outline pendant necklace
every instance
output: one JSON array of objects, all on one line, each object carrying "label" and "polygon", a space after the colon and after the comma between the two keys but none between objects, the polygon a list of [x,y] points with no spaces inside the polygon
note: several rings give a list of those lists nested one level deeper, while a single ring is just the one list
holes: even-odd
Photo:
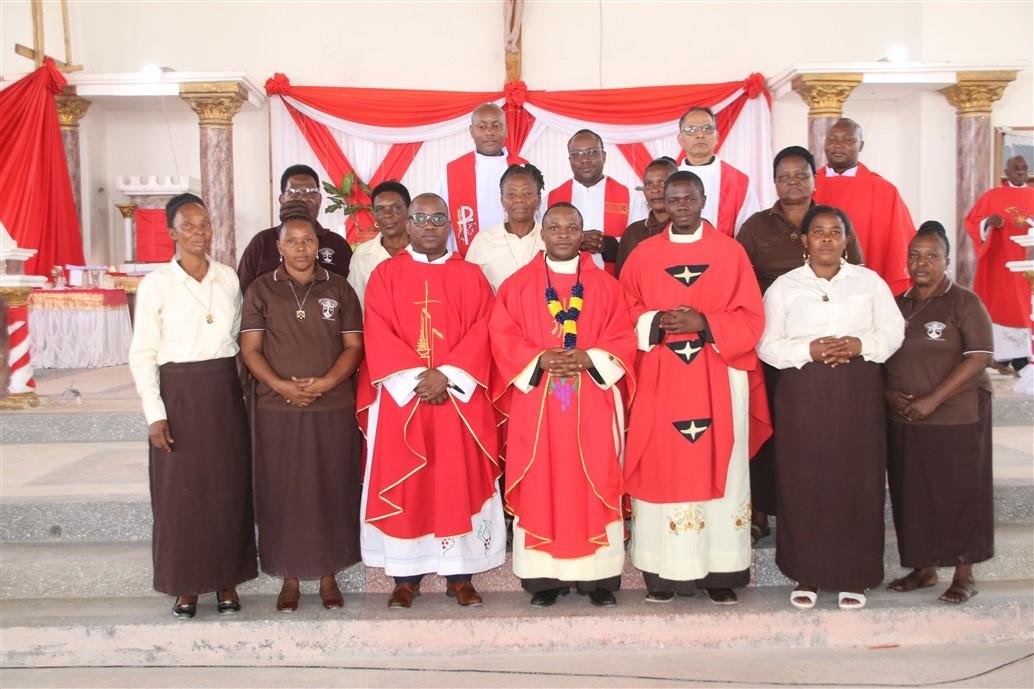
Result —
[{"label": "pendant necklace", "polygon": [[208,324],[214,324],[214,318],[211,307],[213,299],[213,294],[214,280],[210,282],[210,286],[207,306],[200,300],[190,287],[188,282],[184,284],[188,292],[194,299],[205,311],[205,322]]},{"label": "pendant necklace", "polygon": [[298,309],[295,313],[297,320],[301,321],[305,319],[306,315],[304,308],[305,302],[312,288],[316,281],[314,274],[313,279],[301,301],[299,302],[295,289],[293,285],[293,280],[288,279],[288,283],[295,301]]}]

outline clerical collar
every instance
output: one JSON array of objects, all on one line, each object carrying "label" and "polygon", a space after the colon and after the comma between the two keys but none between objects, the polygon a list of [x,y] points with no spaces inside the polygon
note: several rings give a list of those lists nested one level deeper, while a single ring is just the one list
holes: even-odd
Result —
[{"label": "clerical collar", "polygon": [[576,274],[581,255],[579,254],[574,257],[565,261],[559,261],[551,259],[548,255],[545,258],[546,263],[550,270],[559,274]]},{"label": "clerical collar", "polygon": [[1022,189],[1027,187],[1028,186],[1024,184],[1018,185],[1014,185],[1011,181],[1007,181],[1007,183],[1008,187],[1016,189]]},{"label": "clerical collar", "polygon": [[443,263],[451,257],[452,253],[448,251],[441,257],[432,261],[428,260],[427,255],[415,251],[412,247],[412,245],[408,245],[405,249],[416,262],[438,265]]},{"label": "clerical collar", "polygon": [[841,173],[837,173],[831,166],[826,166],[826,177],[853,177],[857,176],[858,164],[845,170]]},{"label": "clerical collar", "polygon": [[703,219],[698,226],[692,233],[686,234],[678,234],[673,231],[673,226],[669,225],[668,234],[670,240],[674,243],[680,243],[684,244],[693,243],[701,239],[703,235],[702,229],[703,225]]},{"label": "clerical collar", "polygon": [[716,155],[712,155],[711,159],[707,162],[702,164],[697,165],[690,162],[687,157],[684,161],[684,165],[691,167],[707,167],[713,165],[719,161]]},{"label": "clerical collar", "polygon": [[501,159],[505,161],[508,157],[507,149],[504,147],[499,154],[490,156],[479,152],[475,149],[476,159],[482,159],[487,162],[496,161]]},{"label": "clerical collar", "polygon": [[591,185],[586,185],[581,183],[576,180],[573,180],[579,185],[586,189],[591,189],[596,188],[605,183],[607,177],[604,175],[595,183]]}]

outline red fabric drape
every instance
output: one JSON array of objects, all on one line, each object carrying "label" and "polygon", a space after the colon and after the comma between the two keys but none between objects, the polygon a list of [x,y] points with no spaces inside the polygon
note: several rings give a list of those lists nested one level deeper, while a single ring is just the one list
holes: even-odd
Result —
[{"label": "red fabric drape", "polygon": [[503,108],[507,124],[507,139],[506,144],[509,157],[509,163],[519,162],[520,153],[536,119],[523,107],[527,97],[527,90],[525,82],[521,81],[507,82],[504,88],[505,103]]},{"label": "red fabric drape", "polygon": [[54,265],[83,265],[84,257],[78,219],[67,166],[54,97],[68,83],[49,58],[39,69],[0,92],[0,220],[20,247],[39,251],[24,264],[26,274],[46,275]]}]

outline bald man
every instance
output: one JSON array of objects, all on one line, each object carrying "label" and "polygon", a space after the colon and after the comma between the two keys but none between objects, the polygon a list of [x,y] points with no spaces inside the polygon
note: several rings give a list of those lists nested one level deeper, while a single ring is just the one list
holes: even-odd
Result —
[{"label": "bald man", "polygon": [[500,178],[510,164],[528,162],[506,149],[507,127],[503,109],[493,103],[485,103],[473,110],[469,131],[476,149],[448,163],[439,184],[439,195],[446,201],[453,227],[448,246],[450,251],[455,251],[464,257],[474,237],[481,227],[488,228],[501,224],[504,220],[499,188]]},{"label": "bald man", "polygon": [[895,295],[903,293],[911,284],[906,268],[908,244],[915,233],[915,228],[908,210],[895,186],[859,162],[859,155],[864,146],[862,127],[852,119],[840,118],[827,133],[825,141],[825,154],[828,165],[816,173],[814,198],[816,203],[838,207],[847,214],[857,235],[867,267],[878,273],[888,284]]}]

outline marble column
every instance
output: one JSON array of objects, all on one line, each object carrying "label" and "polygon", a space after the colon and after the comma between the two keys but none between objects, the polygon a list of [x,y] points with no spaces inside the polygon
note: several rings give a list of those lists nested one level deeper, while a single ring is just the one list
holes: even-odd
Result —
[{"label": "marble column", "polygon": [[209,82],[201,83],[180,84],[180,95],[196,113],[199,118],[202,195],[208,208],[213,228],[212,254],[215,259],[232,267],[236,267],[233,155],[233,118],[247,99],[247,92],[240,84],[232,82]]},{"label": "marble column", "polygon": [[123,234],[124,248],[123,255],[125,263],[133,263],[135,259],[135,236],[134,215],[137,205],[133,203],[119,203],[115,205],[123,219]]},{"label": "marble column", "polygon": [[808,147],[814,156],[817,169],[825,165],[824,143],[827,132],[837,120],[843,116],[843,105],[855,87],[861,83],[863,75],[855,73],[834,74],[818,73],[797,75],[792,82],[792,88],[809,107],[808,136]]},{"label": "marble column", "polygon": [[75,94],[74,87],[67,87],[55,97],[59,119],[60,127],[68,170],[78,218],[81,225],[82,211],[81,188],[81,168],[79,122],[85,115],[91,103]]},{"label": "marble column", "polygon": [[964,226],[964,219],[981,194],[991,186],[992,164],[992,144],[991,112],[993,103],[999,99],[1009,83],[1015,79],[1017,71],[958,72],[955,84],[940,91],[956,109],[956,181],[955,280],[964,286],[972,286],[975,267],[973,247]]}]

